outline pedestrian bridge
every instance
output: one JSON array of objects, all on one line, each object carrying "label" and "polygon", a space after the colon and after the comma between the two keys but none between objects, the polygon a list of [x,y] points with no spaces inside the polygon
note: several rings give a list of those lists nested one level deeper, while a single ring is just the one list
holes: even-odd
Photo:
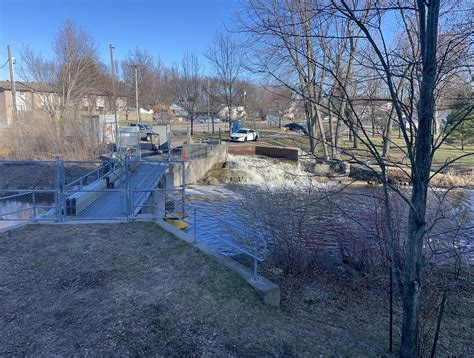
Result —
[{"label": "pedestrian bridge", "polygon": [[184,165],[182,160],[172,160],[168,157],[158,157],[154,160],[142,160],[133,157],[129,158],[98,161],[63,161],[58,158],[54,161],[0,161],[0,175],[5,176],[0,192],[0,220],[13,222],[26,221],[54,221],[59,222],[81,220],[113,220],[124,221],[142,218],[145,213],[148,219],[163,219],[167,212],[176,211],[185,212],[184,203],[185,184],[176,183],[174,177],[175,171],[183,171]]},{"label": "pedestrian bridge", "polygon": [[82,178],[64,186],[60,193],[59,207],[49,210],[48,216],[56,217],[60,220],[79,220],[83,219],[94,220],[127,220],[135,218],[144,213],[157,218],[164,217],[167,202],[172,202],[173,208],[184,201],[174,202],[179,196],[184,194],[184,187],[174,189],[173,166],[168,160],[158,161],[146,161],[129,159],[125,162],[107,163],[93,172],[100,173],[92,182],[88,181],[85,185],[81,183]]}]

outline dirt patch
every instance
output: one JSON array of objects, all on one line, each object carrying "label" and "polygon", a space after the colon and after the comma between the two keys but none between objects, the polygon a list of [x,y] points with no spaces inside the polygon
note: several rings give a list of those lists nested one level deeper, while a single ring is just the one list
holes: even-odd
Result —
[{"label": "dirt patch", "polygon": [[[308,274],[296,276],[284,274],[282,269],[275,267],[269,260],[259,267],[261,274],[279,285],[281,290],[281,309],[298,321],[313,322],[315,326],[322,325],[330,326],[337,334],[338,343],[345,346],[347,356],[359,356],[356,349],[366,349],[364,356],[392,356],[382,349],[388,347],[389,307],[389,275],[382,272],[374,276],[362,275],[354,271],[348,271],[333,262],[322,260]],[[472,356],[472,325],[474,314],[471,298],[474,294],[474,288],[470,276],[459,280],[458,287],[450,292],[450,301],[447,305],[437,348],[437,357],[445,357],[449,356],[464,357]],[[433,285],[439,284],[439,275],[432,272],[424,281],[425,299],[424,310],[434,310],[435,314],[440,295],[431,290]],[[394,356],[396,356],[397,346],[400,340],[402,317],[402,308],[396,285],[394,291]],[[427,357],[431,351],[433,331],[431,329],[427,345],[422,348]],[[251,268],[253,263],[246,256],[238,256],[237,261]],[[421,319],[422,324],[432,324],[434,316],[430,316],[430,321]],[[373,349],[379,346],[379,352]],[[368,343],[371,339],[373,346]]]},{"label": "dirt patch", "polygon": [[[276,309],[263,305],[254,292],[244,281],[202,253],[164,232],[155,224],[131,223],[108,225],[33,225],[0,235],[0,356],[249,356],[384,356],[387,348],[386,324],[388,319],[384,305],[379,302],[386,299],[385,295],[371,296],[379,282],[367,283],[349,278],[336,280],[334,274],[320,271],[313,281],[278,276],[268,277],[279,281],[283,289],[282,309]],[[452,341],[461,347],[464,340]]]}]

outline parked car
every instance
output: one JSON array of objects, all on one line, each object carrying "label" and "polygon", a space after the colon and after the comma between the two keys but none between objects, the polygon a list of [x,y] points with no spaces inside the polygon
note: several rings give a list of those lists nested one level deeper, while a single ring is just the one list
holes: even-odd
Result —
[{"label": "parked car", "polygon": [[231,141],[244,141],[242,142],[253,140],[253,141],[257,141],[259,137],[258,131],[251,129],[246,128],[242,128],[232,133],[230,136]]},{"label": "parked car", "polygon": [[141,141],[142,140],[150,141],[152,140],[153,128],[151,125],[139,123],[128,123],[128,126],[131,127],[138,127],[139,129],[139,133]]},{"label": "parked car", "polygon": [[297,123],[292,122],[294,123],[289,123],[283,126],[283,129],[297,132],[302,133],[305,135],[308,135],[308,131],[305,126]]},{"label": "parked car", "polygon": [[210,123],[215,122],[213,123],[218,123],[220,122],[219,118],[213,117],[200,117],[199,119],[199,123]]}]

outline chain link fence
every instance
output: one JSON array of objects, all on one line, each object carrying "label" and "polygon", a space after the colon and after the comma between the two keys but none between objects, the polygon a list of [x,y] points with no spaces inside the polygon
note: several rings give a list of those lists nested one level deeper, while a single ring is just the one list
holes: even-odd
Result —
[{"label": "chain link fence", "polygon": [[60,221],[83,220],[130,220],[146,218],[151,219],[164,218],[168,212],[179,210],[184,213],[184,185],[174,189],[174,181],[169,160],[159,161],[146,161],[129,158],[99,161],[64,161],[58,158],[53,161],[0,161],[0,226],[7,226],[23,221],[45,221],[49,220]]}]

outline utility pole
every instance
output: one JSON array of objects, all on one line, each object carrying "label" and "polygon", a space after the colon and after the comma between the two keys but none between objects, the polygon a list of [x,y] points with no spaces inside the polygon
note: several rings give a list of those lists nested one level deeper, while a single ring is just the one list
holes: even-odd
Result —
[{"label": "utility pole", "polygon": [[138,65],[136,64],[132,66],[135,68],[135,79],[136,103],[137,118],[138,124],[140,121],[140,114],[139,107],[138,90]]},{"label": "utility pole", "polygon": [[[10,76],[10,80],[12,87],[13,110],[13,118],[16,122],[18,118],[17,105],[16,86],[15,82],[14,69],[14,59],[11,55],[10,45],[7,45],[7,49],[9,66]],[[9,126],[13,123],[11,121],[7,121],[7,125]]]},{"label": "utility pole", "polygon": [[212,132],[214,135],[215,131],[214,122],[214,118],[211,118],[210,113],[210,82],[208,77],[207,82],[207,103],[208,121],[208,131],[209,129],[209,119],[212,123]]},{"label": "utility pole", "polygon": [[113,101],[114,116],[115,124],[115,142],[118,143],[118,137],[119,133],[118,128],[118,124],[116,100],[115,76],[115,66],[113,56],[113,50],[114,48],[111,43],[109,46],[110,54],[111,67],[112,77],[112,81]]},{"label": "utility pole", "polygon": [[[244,87],[243,98],[243,105],[244,109],[243,114],[243,119],[246,123],[248,118],[247,114],[246,105],[246,97],[247,93],[245,88]],[[254,128],[256,131],[256,124],[254,119],[253,124],[254,124]]]}]

